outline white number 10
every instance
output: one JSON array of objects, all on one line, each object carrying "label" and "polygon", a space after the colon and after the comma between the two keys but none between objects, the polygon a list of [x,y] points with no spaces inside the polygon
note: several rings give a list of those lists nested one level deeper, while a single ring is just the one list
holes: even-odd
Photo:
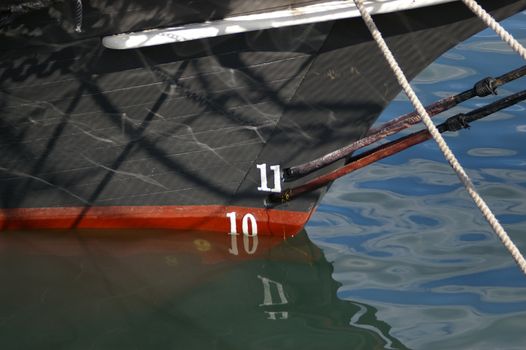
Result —
[{"label": "white number 10", "polygon": [[[255,216],[252,214],[248,213],[243,216],[242,221],[242,230],[243,234],[249,237],[253,237],[257,236],[258,231],[257,226],[257,222]],[[230,233],[228,234],[234,235],[238,235],[237,229],[236,216],[236,212],[230,212],[225,215],[230,219]]]}]

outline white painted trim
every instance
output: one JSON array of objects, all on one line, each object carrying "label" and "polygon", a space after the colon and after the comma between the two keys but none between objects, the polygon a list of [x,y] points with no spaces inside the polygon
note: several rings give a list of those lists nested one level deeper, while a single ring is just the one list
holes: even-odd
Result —
[{"label": "white painted trim", "polygon": [[[145,30],[144,31],[107,36],[103,38],[102,42],[105,47],[113,49],[127,49],[166,44],[246,32],[320,22],[355,17],[360,15],[352,0],[339,0],[270,12],[232,17],[214,21],[199,23],[194,23],[182,26],[170,28]],[[365,3],[366,7],[371,14],[387,13],[450,2],[456,0],[370,0]]]}]

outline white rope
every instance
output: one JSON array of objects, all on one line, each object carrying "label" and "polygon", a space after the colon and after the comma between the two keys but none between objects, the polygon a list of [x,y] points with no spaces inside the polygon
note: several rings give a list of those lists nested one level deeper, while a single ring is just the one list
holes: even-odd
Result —
[{"label": "white rope", "polygon": [[432,137],[437,143],[440,149],[473,200],[484,216],[487,221],[510,253],[523,273],[526,274],[526,261],[518,249],[514,244],[487,205],[477,192],[472,182],[454,155],[437,129],[420,101],[411,87],[408,81],[371,17],[363,5],[363,0],[353,0],[360,12],[362,17],[395,75],[400,85],[419,114]]},{"label": "white rope", "polygon": [[463,0],[464,4],[483,21],[486,25],[495,31],[500,37],[506,43],[526,61],[526,49],[508,32],[488,13],[474,0]]}]

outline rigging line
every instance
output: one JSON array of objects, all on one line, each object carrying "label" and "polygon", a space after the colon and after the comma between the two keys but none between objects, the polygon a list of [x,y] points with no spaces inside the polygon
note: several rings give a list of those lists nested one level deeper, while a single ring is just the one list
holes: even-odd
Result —
[{"label": "rigging line", "polygon": [[[288,182],[296,180],[333,163],[349,156],[356,151],[380,140],[397,133],[414,125],[422,121],[417,112],[414,111],[393,119],[375,128],[371,128],[366,135],[366,136],[344,147],[329,153],[318,158],[304,163],[283,169],[282,177],[284,182]],[[478,82],[470,89],[455,95],[449,96],[439,100],[425,107],[430,116],[434,116],[452,108],[461,103],[476,96],[483,97],[496,93],[497,88],[509,82],[526,75],[526,65],[506,73],[496,78],[488,77]]]},{"label": "rigging line", "polygon": [[[325,186],[341,177],[364,167],[377,161],[398,153],[413,146],[428,140],[432,137],[428,130],[424,129],[380,146],[353,157],[347,165],[315,178],[303,184],[296,187],[287,189],[280,193],[270,195],[267,200],[267,204],[274,203],[282,203],[293,199],[304,193],[310,192],[319,188]],[[481,119],[498,111],[520,102],[526,100],[526,90],[524,90],[467,113],[460,113],[449,118],[437,127],[440,133],[448,131],[456,131],[465,128],[469,128],[469,123]]]},{"label": "rigging line", "polygon": [[[435,126],[418,97],[410,85],[407,79],[375,24],[372,18],[365,8],[362,0],[353,0],[359,10],[364,21],[387,61],[394,73],[400,85],[421,117],[429,132],[435,141],[473,200],[489,224],[510,253],[521,270],[526,276],[526,261],[519,250],[511,240],[506,232],[485,202],[477,192],[471,180],[464,170]],[[526,51],[524,57],[526,60]],[[470,1],[464,0],[465,3]]]},{"label": "rigging line", "polygon": [[[426,106],[426,109],[431,116],[441,113],[451,108],[476,96],[479,97],[485,97],[491,94],[497,95],[497,88],[510,82],[520,78],[526,75],[526,65],[510,71],[496,78],[487,77],[474,84],[472,88],[458,94],[446,97]],[[388,127],[399,122],[405,122],[406,118],[410,120],[414,117],[417,117],[419,123],[421,121],[420,117],[416,111],[412,112],[387,122],[375,128],[371,128],[367,134],[367,135],[375,133],[386,127]]]},{"label": "rigging line", "polygon": [[526,49],[508,32],[487,12],[474,0],[462,0],[465,5],[486,24],[486,26],[492,29],[499,35],[501,39],[505,42],[517,53],[526,61]]}]

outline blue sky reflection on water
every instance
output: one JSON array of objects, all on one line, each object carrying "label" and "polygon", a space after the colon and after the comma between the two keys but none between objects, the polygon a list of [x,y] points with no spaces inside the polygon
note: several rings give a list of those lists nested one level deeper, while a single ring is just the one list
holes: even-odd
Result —
[{"label": "blue sky reflection on water", "polygon": [[[526,280],[473,204],[434,143],[429,142],[361,170],[335,183],[308,225],[308,234],[334,265],[333,277],[343,285],[337,290],[340,298],[369,304],[378,309],[377,317],[391,326],[390,334],[410,348],[440,349],[449,348],[478,349],[522,349],[526,341]],[[472,129],[447,135],[446,139],[481,193],[521,251],[526,250],[526,107],[525,102],[472,125]],[[475,82],[489,75],[498,76],[525,63],[500,41],[493,32],[486,30],[447,53],[415,79],[413,84],[425,105],[442,97],[466,90]],[[524,44],[526,40],[526,13],[522,13],[504,22],[506,28]],[[382,116],[380,120],[384,121],[412,110],[406,98],[400,94]],[[471,100],[437,118],[438,122],[454,114],[480,107],[496,98]],[[526,85],[524,78],[500,89],[498,98],[523,89]]]}]

